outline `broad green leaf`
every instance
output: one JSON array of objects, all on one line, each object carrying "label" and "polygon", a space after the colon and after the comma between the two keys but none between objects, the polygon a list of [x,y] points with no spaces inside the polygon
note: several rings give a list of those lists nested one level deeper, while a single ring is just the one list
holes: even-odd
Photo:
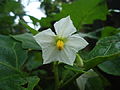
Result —
[{"label": "broad green leaf", "polygon": [[[22,64],[23,63],[24,63],[27,56],[27,52],[20,47],[21,46],[17,47],[17,49],[16,51],[16,45],[21,45],[17,42],[13,42],[15,41],[8,36],[6,36],[0,35],[0,43],[1,41],[0,48],[0,89],[3,90],[12,90],[14,88],[20,90],[23,88],[21,87],[20,86],[16,84],[15,79],[16,81],[15,77],[21,78],[19,77],[21,77],[20,67]],[[19,52],[17,52],[18,49],[19,50],[21,51]],[[23,53],[20,53],[21,52]],[[21,56],[18,56],[19,55]]]},{"label": "broad green leaf", "polygon": [[94,67],[99,64],[108,60],[112,60],[120,56],[120,33],[116,35],[103,38],[97,42],[97,43],[94,49],[89,53],[87,61],[85,61],[85,69],[87,70]]},{"label": "broad green leaf", "polygon": [[6,64],[9,65],[9,64],[13,66],[13,67],[20,68],[21,64],[22,66],[23,64],[27,58],[27,51],[23,49],[22,48],[20,43],[13,40],[11,37],[7,36],[0,35],[0,43],[1,41],[0,48],[0,61],[3,65],[5,62],[5,66]]},{"label": "broad green leaf", "polygon": [[32,28],[23,21],[20,21],[22,25],[26,28],[34,35],[38,33],[38,31]]},{"label": "broad green leaf", "polygon": [[30,86],[28,87],[30,88],[32,88],[28,90],[33,90],[31,89],[35,86],[38,80],[36,78],[33,85],[32,83],[31,85],[30,82],[30,81],[26,79],[28,76],[27,77],[25,73],[21,71],[21,67],[23,67],[23,65],[25,62],[27,58],[27,51],[23,49],[21,43],[16,41],[16,40],[13,39],[9,36],[0,35],[0,43],[1,41],[0,48],[0,90],[25,90],[25,87],[21,85],[27,84],[28,82],[28,86],[30,84]]},{"label": "broad green leaf", "polygon": [[25,49],[40,50],[41,50],[41,48],[34,39],[32,34],[28,33],[23,33],[25,34],[16,35],[12,35],[13,38],[21,42],[22,42],[22,47]]},{"label": "broad green leaf", "polygon": [[101,70],[109,74],[120,76],[120,57],[114,60],[103,62],[103,63],[98,65]]},{"label": "broad green leaf", "polygon": [[18,75],[13,75],[15,74],[11,75],[5,78],[1,79],[0,80],[0,90],[24,90],[24,87],[22,87],[19,81],[19,80],[23,80],[21,81],[25,82],[24,79],[20,79],[20,76]]},{"label": "broad green leaf", "polygon": [[101,29],[102,31],[101,32],[101,36],[102,38],[105,37],[114,35],[118,33],[119,31],[120,33],[120,29],[118,28],[119,29],[112,27],[109,26],[105,27]]},{"label": "broad green leaf", "polygon": [[73,22],[77,29],[80,29],[81,28],[83,24],[89,24],[93,23],[94,20],[99,20],[97,19],[105,20],[106,18],[106,14],[108,13],[105,1],[103,0],[88,0],[90,1],[86,0],[79,0],[77,1],[76,1],[70,4],[63,4],[62,7],[62,11],[58,14],[55,15],[51,17],[43,18],[42,19],[40,22],[41,26],[44,27],[50,27],[52,22],[56,21],[60,19],[69,15],[70,15],[70,16],[73,21]]}]

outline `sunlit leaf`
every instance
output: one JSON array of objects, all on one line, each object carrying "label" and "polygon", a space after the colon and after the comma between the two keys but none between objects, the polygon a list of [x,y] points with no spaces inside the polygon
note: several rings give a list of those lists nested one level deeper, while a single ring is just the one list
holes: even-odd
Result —
[{"label": "sunlit leaf", "polygon": [[40,50],[41,50],[41,48],[34,39],[32,34],[28,33],[23,33],[25,34],[15,35],[11,35],[13,38],[21,42],[22,42],[22,47],[25,49]]},{"label": "sunlit leaf", "polygon": [[115,58],[120,56],[120,34],[118,34],[113,36],[107,37],[106,37],[98,41],[94,49],[90,52],[88,56],[88,60],[86,61],[85,62],[85,66],[86,70],[94,67],[99,64],[108,60],[111,60],[115,59]]},{"label": "sunlit leaf", "polygon": [[80,0],[76,1],[70,4],[63,4],[62,7],[62,11],[58,14],[51,17],[43,18],[42,19],[40,22],[41,26],[44,27],[50,27],[53,22],[69,15],[70,15],[70,16],[73,21],[73,22],[77,29],[83,28],[82,27],[82,25],[85,24],[89,24],[93,23],[94,20],[98,20],[99,19],[104,20],[106,19],[106,15],[108,11],[107,10],[106,4],[104,0],[88,0],[90,1],[86,0]]}]

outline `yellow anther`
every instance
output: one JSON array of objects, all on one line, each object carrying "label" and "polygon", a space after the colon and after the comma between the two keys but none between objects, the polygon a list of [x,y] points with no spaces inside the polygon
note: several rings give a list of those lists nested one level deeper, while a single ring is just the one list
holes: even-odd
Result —
[{"label": "yellow anther", "polygon": [[64,42],[62,40],[58,40],[56,44],[57,48],[60,50],[62,50],[64,46]]}]

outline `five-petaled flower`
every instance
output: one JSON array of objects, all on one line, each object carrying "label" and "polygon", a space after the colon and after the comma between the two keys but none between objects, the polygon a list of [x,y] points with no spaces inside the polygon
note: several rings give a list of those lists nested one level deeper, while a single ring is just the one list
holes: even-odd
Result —
[{"label": "five-petaled flower", "polygon": [[46,64],[51,62],[56,61],[62,62],[70,65],[73,65],[74,62],[76,57],[76,53],[80,50],[84,48],[88,45],[87,41],[81,37],[80,36],[79,34],[72,34],[76,32],[76,29],[73,24],[70,18],[70,16],[67,16],[67,17],[60,20],[54,24],[54,26],[56,34],[50,29],[45,30],[41,32],[40,32],[36,35],[34,37],[37,42],[41,47],[42,48],[43,64]]}]

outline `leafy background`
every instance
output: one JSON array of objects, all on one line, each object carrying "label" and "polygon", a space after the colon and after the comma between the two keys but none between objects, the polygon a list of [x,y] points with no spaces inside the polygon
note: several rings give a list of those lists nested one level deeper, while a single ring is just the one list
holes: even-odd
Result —
[{"label": "leafy background", "polygon": [[[83,50],[78,53],[84,61],[84,67],[79,67],[79,62],[75,61],[74,66],[71,66],[63,64],[59,64],[58,68],[59,70],[60,86],[60,90],[68,89],[69,90],[109,90],[115,90],[119,88],[120,78],[120,27],[120,1],[118,0],[60,0],[37,0],[42,3],[40,5],[40,9],[44,9],[46,16],[47,17],[39,19],[30,15],[27,15],[22,4],[22,0],[0,0],[0,90],[54,90],[54,80],[52,67],[52,63],[45,65],[42,64],[43,60],[42,59],[42,55],[41,48],[36,42],[32,36],[48,28],[52,28],[54,32],[53,24],[60,19],[69,15],[78,31],[79,35],[85,38],[89,42],[89,46],[88,46]],[[37,30],[29,26],[27,22],[22,18],[26,15],[30,17],[34,26],[40,24],[40,28]],[[19,16],[19,22],[15,24],[15,19]],[[10,16],[10,12],[14,13],[14,16]],[[32,1],[29,0],[28,4]]]}]

